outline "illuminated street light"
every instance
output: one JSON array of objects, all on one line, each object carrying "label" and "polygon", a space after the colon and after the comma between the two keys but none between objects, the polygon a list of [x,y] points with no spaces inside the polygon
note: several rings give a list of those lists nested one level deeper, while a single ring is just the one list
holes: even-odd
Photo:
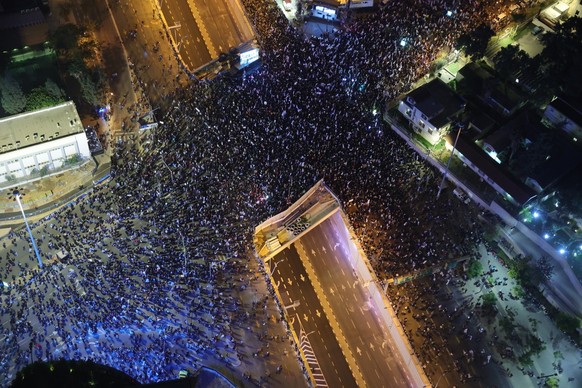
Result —
[{"label": "illuminated street light", "polygon": [[549,237],[549,234],[545,233],[544,235],[544,239],[547,239],[545,240],[549,239],[550,235]]},{"label": "illuminated street light", "polygon": [[566,250],[563,248],[560,248],[559,252],[562,256],[563,255],[566,253]]},{"label": "illuminated street light", "polygon": [[26,195],[20,191],[18,188],[14,188],[11,193],[8,193],[9,198],[10,198],[17,202],[21,211],[24,221],[32,243],[33,248],[37,258],[40,267],[42,270],[43,266],[41,257],[39,253],[38,248],[27,220],[25,214],[20,198]]},{"label": "illuminated street light", "polygon": [[533,216],[534,218],[538,218],[540,216],[539,212],[535,211],[534,210]]}]

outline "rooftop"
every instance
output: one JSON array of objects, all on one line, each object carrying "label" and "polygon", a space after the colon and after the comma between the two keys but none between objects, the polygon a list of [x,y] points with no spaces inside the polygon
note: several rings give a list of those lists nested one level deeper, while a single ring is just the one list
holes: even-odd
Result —
[{"label": "rooftop", "polygon": [[566,99],[562,97],[558,97],[549,104],[550,105],[569,119],[582,127],[582,101],[575,99]]},{"label": "rooftop", "polygon": [[46,141],[64,137],[75,134],[84,132],[84,129],[73,102],[69,101],[52,107],[37,110],[7,117],[0,120],[0,154],[12,151],[13,150],[38,144]]},{"label": "rooftop", "polygon": [[[471,161],[476,167],[491,179],[514,199],[518,204],[523,204],[536,195],[535,191],[526,185],[518,179],[502,165],[500,165],[495,161],[484,151],[470,139],[461,134],[458,139],[456,147],[458,151],[467,159]],[[449,144],[453,144],[454,140],[453,135],[449,134],[445,138]]]},{"label": "rooftop", "polygon": [[466,103],[465,100],[448,87],[440,78],[436,78],[414,90],[408,94],[407,99],[421,111],[427,117],[431,124],[437,127],[441,127],[450,121],[450,117],[454,115],[464,108]]}]

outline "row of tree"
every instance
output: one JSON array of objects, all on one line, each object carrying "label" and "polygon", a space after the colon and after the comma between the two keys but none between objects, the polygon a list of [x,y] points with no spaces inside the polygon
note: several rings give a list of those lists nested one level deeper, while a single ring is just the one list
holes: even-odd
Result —
[{"label": "row of tree", "polygon": [[73,24],[66,24],[59,27],[49,35],[49,40],[57,55],[57,57],[62,69],[65,69],[64,76],[72,78],[78,86],[81,99],[86,103],[92,106],[97,105],[99,102],[105,79],[103,70],[99,64],[97,57],[97,45],[95,41],[87,28]]},{"label": "row of tree", "polygon": [[[49,36],[49,41],[57,56],[63,80],[70,86],[71,94],[79,96],[79,100],[91,106],[95,106],[99,103],[105,79],[103,72],[96,58],[96,43],[86,29],[73,24],[66,24],[53,31]],[[51,79],[47,79],[44,85],[40,85],[27,92],[23,90],[18,80],[6,73],[4,76],[0,76],[0,105],[6,114],[11,115],[55,105],[65,100],[65,94],[56,82]]]},{"label": "row of tree", "polygon": [[5,112],[9,114],[17,114],[25,111],[29,111],[39,109],[46,107],[52,106],[65,101],[65,95],[63,91],[53,79],[46,79],[45,84],[34,88],[27,93],[24,93],[20,85],[16,80],[6,74],[5,76],[0,78],[0,104]]},{"label": "row of tree", "polygon": [[[539,40],[545,45],[541,53],[532,58],[517,45],[510,45],[501,49],[493,59],[495,67],[501,78],[509,82],[514,82],[518,78],[520,84],[525,86],[531,95],[533,102],[541,105],[548,102],[553,96],[561,94],[577,97],[581,96],[582,73],[579,68],[582,61],[582,18],[574,16],[555,26],[555,33],[544,33]],[[457,47],[464,49],[465,53],[473,59],[478,59],[484,56],[491,39],[494,35],[493,29],[486,25],[482,25],[471,32],[460,36],[457,42]]]}]

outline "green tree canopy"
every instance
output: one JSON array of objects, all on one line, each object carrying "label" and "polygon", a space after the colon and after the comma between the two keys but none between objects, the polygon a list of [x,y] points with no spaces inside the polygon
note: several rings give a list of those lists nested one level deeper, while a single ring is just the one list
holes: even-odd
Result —
[{"label": "green tree canopy", "polygon": [[457,49],[464,49],[466,55],[473,59],[473,60],[478,59],[484,56],[490,39],[495,35],[494,31],[486,24],[480,24],[476,29],[460,36],[457,40]]},{"label": "green tree canopy", "polygon": [[6,75],[3,79],[0,79],[0,103],[5,111],[10,114],[16,114],[22,112],[26,107],[27,101],[26,97],[17,81],[12,78]]},{"label": "green tree canopy", "polygon": [[497,300],[497,298],[493,292],[490,292],[483,295],[483,307],[488,307],[490,308],[496,304]]},{"label": "green tree canopy", "polygon": [[45,81],[44,87],[48,93],[49,94],[54,97],[60,101],[64,101],[64,97],[65,97],[64,91],[60,88],[56,82],[49,78]]},{"label": "green tree canopy", "polygon": [[26,110],[30,111],[56,105],[61,101],[52,95],[43,87],[37,87],[30,92],[27,97],[27,101]]},{"label": "green tree canopy", "polygon": [[69,51],[77,49],[77,44],[78,40],[82,35],[85,31],[80,27],[75,24],[69,23],[63,25],[59,27],[49,34],[49,41],[54,49],[61,53],[65,53]]},{"label": "green tree canopy", "polygon": [[555,29],[555,34],[545,34],[542,38],[545,47],[541,54],[542,66],[544,78],[543,79],[545,86],[558,93],[558,92],[574,96],[581,96],[581,91],[580,86],[582,83],[582,72],[580,72],[580,63],[582,63],[582,18],[575,16],[557,25]]},{"label": "green tree canopy", "polygon": [[510,266],[510,270],[509,272],[510,276],[516,279],[519,285],[526,289],[536,288],[538,285],[547,281],[551,276],[553,272],[553,267],[546,257],[542,257],[536,261],[531,259],[530,257],[522,257],[520,258],[516,258]]},{"label": "green tree canopy", "polygon": [[576,317],[567,314],[562,312],[558,312],[555,318],[556,324],[559,329],[567,333],[576,333],[578,328],[580,327],[580,320]]},{"label": "green tree canopy", "polygon": [[98,88],[95,82],[91,79],[89,75],[85,74],[81,74],[78,79],[80,86],[83,100],[91,105],[97,105],[99,100],[99,93]]},{"label": "green tree canopy", "polygon": [[469,278],[473,278],[478,276],[482,273],[483,267],[480,261],[478,260],[472,260],[469,264],[467,275]]},{"label": "green tree canopy", "polygon": [[523,71],[524,65],[527,65],[531,60],[531,58],[525,51],[521,50],[519,45],[511,45],[504,47],[497,53],[493,59],[495,65],[495,69],[504,80],[513,81]]}]

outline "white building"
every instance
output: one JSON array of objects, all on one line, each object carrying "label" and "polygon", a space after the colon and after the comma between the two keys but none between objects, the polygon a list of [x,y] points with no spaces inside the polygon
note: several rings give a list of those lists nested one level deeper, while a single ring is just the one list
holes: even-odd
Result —
[{"label": "white building", "polygon": [[572,137],[574,141],[582,140],[582,101],[571,98],[566,98],[558,97],[553,100],[546,108],[543,116],[542,121],[546,126],[559,128]]},{"label": "white building", "polygon": [[447,134],[455,117],[464,110],[466,103],[462,98],[453,91],[439,78],[435,79],[410,92],[399,104],[398,109],[401,114],[408,120],[414,131],[424,138],[431,144],[436,144]]},{"label": "white building", "polygon": [[0,119],[0,184],[28,178],[32,180],[38,179],[56,169],[60,171],[77,167],[80,161],[85,160],[91,157],[86,135],[80,119],[73,102],[70,101],[53,107],[45,108]]}]

